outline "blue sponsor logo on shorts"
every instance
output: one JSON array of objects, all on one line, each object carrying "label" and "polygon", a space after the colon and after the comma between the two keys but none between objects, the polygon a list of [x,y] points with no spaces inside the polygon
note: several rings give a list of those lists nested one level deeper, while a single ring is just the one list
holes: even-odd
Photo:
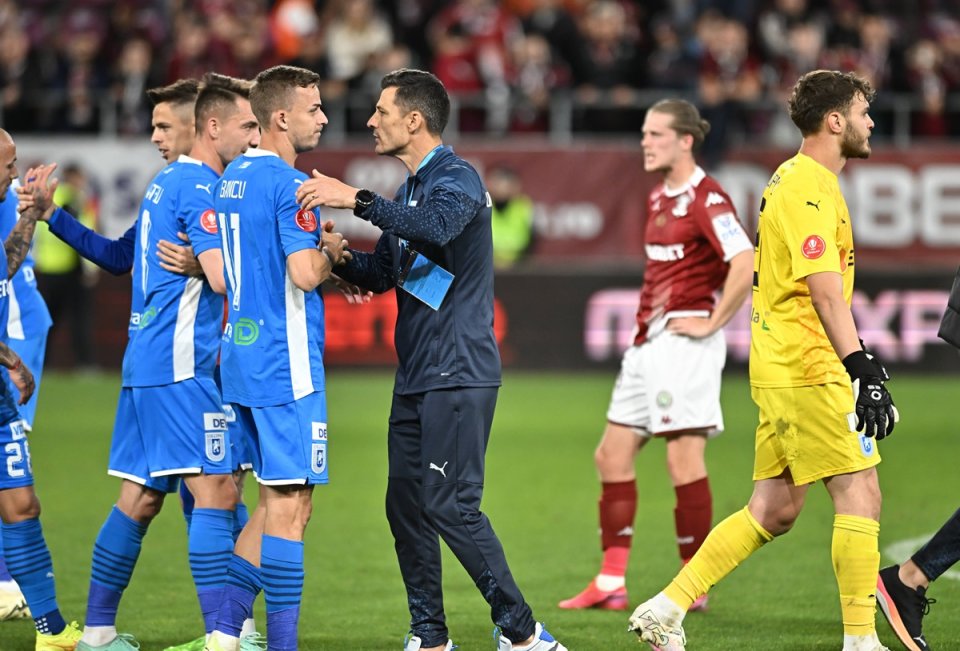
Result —
[{"label": "blue sponsor logo on shorts", "polygon": [[874,442],[873,438],[868,437],[863,434],[860,434],[859,437],[860,444],[863,454],[868,457],[872,455],[874,451]]}]

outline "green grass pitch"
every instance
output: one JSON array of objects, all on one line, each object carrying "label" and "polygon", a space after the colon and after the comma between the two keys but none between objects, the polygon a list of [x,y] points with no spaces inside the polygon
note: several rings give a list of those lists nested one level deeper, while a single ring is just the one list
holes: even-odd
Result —
[{"label": "green grass pitch", "polygon": [[[505,377],[487,459],[487,486],[484,506],[506,548],[511,568],[535,613],[573,651],[640,649],[622,613],[561,611],[556,603],[580,590],[598,568],[597,483],[591,455],[602,429],[613,373],[544,374],[510,373]],[[393,375],[331,369],[329,375],[331,485],[317,489],[306,545],[306,580],[300,627],[301,650],[399,650],[409,618],[384,512],[386,423]],[[694,650],[755,649],[840,650],[842,630],[830,553],[832,511],[824,489],[813,487],[805,510],[791,534],[765,547],[711,592],[710,612],[687,617],[688,647]],[[50,374],[44,379],[37,425],[30,439],[45,532],[53,554],[60,604],[65,616],[82,622],[93,541],[118,492],[118,481],[104,473],[119,381],[116,376],[90,377]],[[899,376],[889,385],[904,419],[891,439],[881,443],[884,504],[880,547],[932,533],[958,506],[958,424],[953,409],[960,395],[960,378]],[[188,571],[185,530],[175,496],[146,536],[140,562],[119,610],[119,630],[133,632],[148,651],[197,637],[203,630]],[[638,462],[640,502],[628,585],[633,604],[659,590],[679,568],[673,529],[673,496],[664,467],[662,445],[650,444]],[[731,373],[723,386],[727,432],[707,448],[717,520],[742,507],[749,495],[755,413],[744,376]],[[447,553],[444,574],[447,617],[453,639],[463,651],[493,648],[488,609],[462,569]],[[936,649],[960,649],[960,582],[944,576],[929,593],[939,600],[926,623],[927,638]],[[26,651],[34,648],[31,622],[0,623],[0,651]],[[878,614],[880,638],[893,649],[900,648]],[[262,631],[265,619],[260,598],[256,613]],[[884,564],[900,559],[884,555]]]}]

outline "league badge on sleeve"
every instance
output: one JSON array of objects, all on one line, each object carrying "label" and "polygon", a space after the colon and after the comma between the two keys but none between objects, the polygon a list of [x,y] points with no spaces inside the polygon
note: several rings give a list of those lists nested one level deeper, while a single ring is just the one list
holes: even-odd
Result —
[{"label": "league badge on sleeve", "polygon": [[306,232],[313,232],[317,230],[318,225],[315,213],[311,211],[302,210],[298,210],[295,217],[296,225],[302,230]]},{"label": "league badge on sleeve", "polygon": [[213,235],[218,234],[218,226],[217,217],[215,211],[209,208],[208,210],[204,211],[200,218],[200,227],[207,233]]},{"label": "league badge on sleeve", "polygon": [[808,259],[817,259],[821,257],[825,251],[826,245],[824,239],[817,235],[810,235],[803,242],[801,250],[803,256]]}]

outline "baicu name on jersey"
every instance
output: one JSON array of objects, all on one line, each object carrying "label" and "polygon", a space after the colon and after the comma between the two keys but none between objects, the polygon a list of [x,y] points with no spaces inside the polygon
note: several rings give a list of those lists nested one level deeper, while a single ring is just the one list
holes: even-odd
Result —
[{"label": "baicu name on jersey", "polygon": [[677,244],[660,245],[650,244],[645,246],[646,255],[649,260],[664,262],[675,261],[680,260],[684,258],[684,244],[679,243]]},{"label": "baicu name on jersey", "polygon": [[220,189],[219,198],[242,199],[245,191],[246,181],[232,180],[223,180],[220,185]]}]

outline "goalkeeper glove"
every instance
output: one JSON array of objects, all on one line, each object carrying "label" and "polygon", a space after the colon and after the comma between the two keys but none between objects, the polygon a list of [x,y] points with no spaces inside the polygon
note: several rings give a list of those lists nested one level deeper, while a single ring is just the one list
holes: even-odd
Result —
[{"label": "goalkeeper glove", "polygon": [[900,416],[883,382],[890,378],[881,364],[870,354],[862,349],[853,353],[842,359],[844,366],[851,378],[857,418],[857,431],[863,431],[864,435],[880,440],[891,434]]}]

